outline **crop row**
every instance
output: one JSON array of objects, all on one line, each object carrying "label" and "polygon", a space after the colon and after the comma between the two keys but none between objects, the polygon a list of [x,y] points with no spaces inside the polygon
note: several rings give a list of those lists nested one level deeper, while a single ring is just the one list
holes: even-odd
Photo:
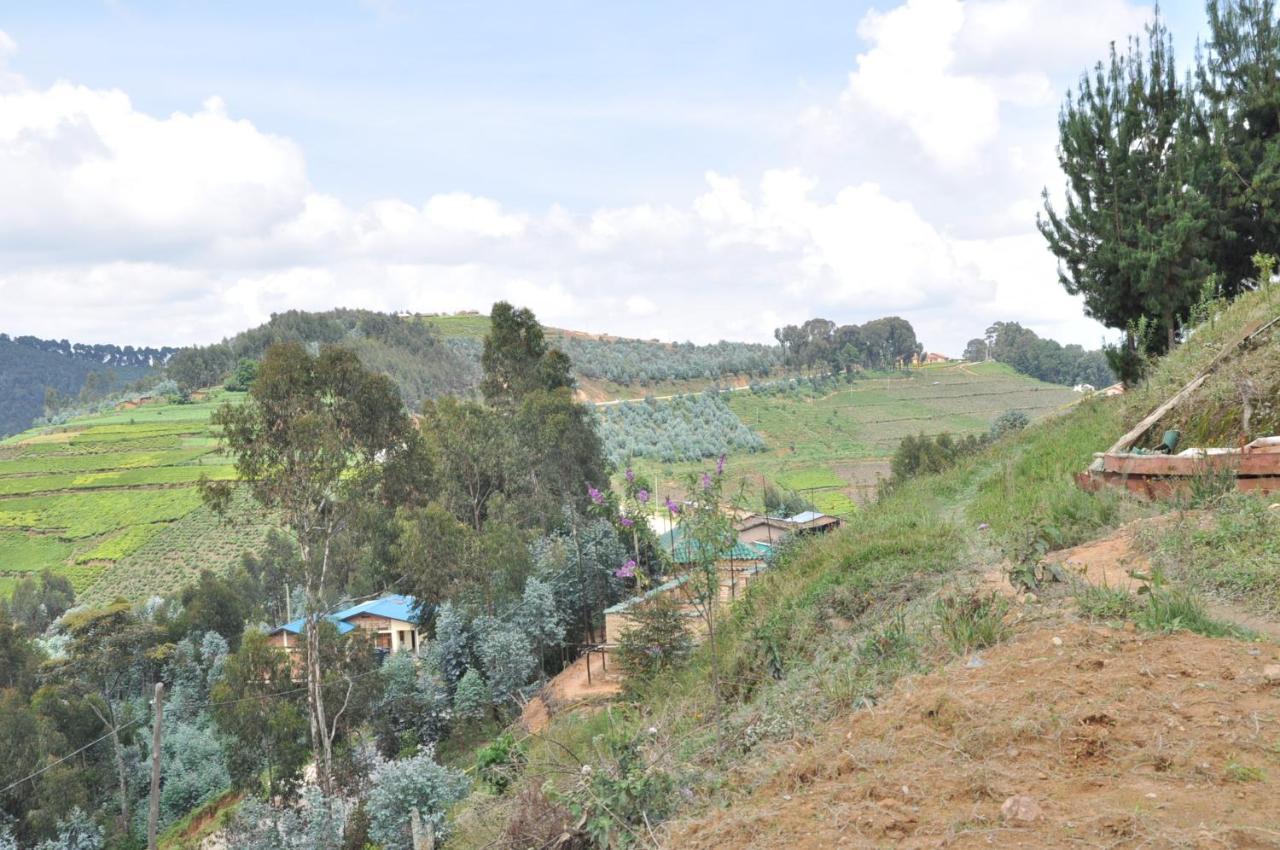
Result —
[{"label": "crop row", "polygon": [[123,487],[158,486],[192,484],[204,477],[213,480],[228,480],[236,478],[235,467],[224,465],[198,465],[142,468],[72,474],[37,476],[0,477],[0,496]]},{"label": "crop row", "polygon": [[0,477],[15,475],[84,472],[103,470],[121,470],[148,467],[164,467],[185,464],[212,452],[212,446],[154,451],[116,451],[97,454],[50,454],[33,457],[21,457],[10,459],[0,459]]},{"label": "crop row", "polygon": [[163,531],[166,526],[163,522],[131,526],[102,540],[95,546],[76,555],[75,562],[81,564],[99,561],[119,561],[136,551],[149,540]]},{"label": "crop row", "polygon": [[246,551],[261,551],[268,532],[278,526],[274,519],[241,493],[233,502],[224,518],[206,507],[200,507],[179,520],[159,527],[158,531],[134,551],[118,561],[103,577],[102,581],[90,587],[82,596],[82,600],[91,604],[108,601],[117,596],[136,599],[177,591],[205,569],[225,575],[237,565]]},{"label": "crop row", "polygon": [[0,446],[0,458],[8,459],[19,458],[35,458],[46,456],[90,455],[108,453],[169,451],[190,444],[194,438],[183,435],[163,435],[107,442],[100,441],[78,442],[74,437],[57,441],[28,440],[18,444]]},{"label": "crop row", "polygon": [[46,568],[54,568],[65,563],[70,556],[73,548],[72,544],[52,535],[33,534],[23,531],[0,531],[0,572],[8,573],[21,572],[37,572]]},{"label": "crop row", "polygon": [[188,514],[200,504],[200,494],[194,486],[159,490],[114,490],[99,492],[64,493],[0,499],[0,528],[58,531],[61,537],[71,540],[87,538],[135,525],[173,520]]}]

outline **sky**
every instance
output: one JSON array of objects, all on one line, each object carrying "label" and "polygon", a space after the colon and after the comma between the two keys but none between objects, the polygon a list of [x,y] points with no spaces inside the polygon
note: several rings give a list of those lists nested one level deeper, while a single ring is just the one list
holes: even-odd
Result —
[{"label": "sky", "polygon": [[[774,327],[819,315],[843,324],[897,314],[912,322],[927,349],[955,355],[994,320],[1017,321],[1046,336],[1095,348],[1108,335],[1063,288],[1035,224],[1042,188],[1062,192],[1055,156],[1057,111],[1068,88],[1116,42],[1141,31],[1152,9],[1128,0],[1006,0],[601,2],[359,2],[19,2],[0,0],[0,331],[87,342],[149,345],[211,343],[286,310],[348,307],[421,312],[483,311],[499,298],[532,308],[547,325],[646,338],[771,341]],[[1162,3],[1185,67],[1204,20],[1200,2]]]}]

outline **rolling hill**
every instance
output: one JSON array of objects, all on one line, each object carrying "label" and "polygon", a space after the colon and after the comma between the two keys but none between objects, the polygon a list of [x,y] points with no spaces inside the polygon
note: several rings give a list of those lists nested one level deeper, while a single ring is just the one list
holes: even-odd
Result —
[{"label": "rolling hill", "polygon": [[81,600],[108,601],[118,594],[135,600],[177,589],[201,568],[223,569],[236,561],[243,550],[256,548],[272,524],[245,504],[232,521],[220,521],[202,506],[195,484],[202,475],[214,479],[234,478],[234,469],[218,451],[208,418],[228,394],[217,390],[202,402],[190,404],[156,403],[73,419],[64,425],[33,429],[0,442],[0,595],[7,595],[19,578],[47,569],[69,576]]},{"label": "rolling hill", "polygon": [[[1020,410],[1034,420],[1065,408],[1081,397],[1069,388],[1034,380],[999,362],[944,364],[850,380],[799,380],[757,385],[721,395],[735,417],[762,438],[766,447],[763,452],[729,452],[729,468],[735,493],[740,486],[751,504],[760,503],[762,479],[802,493],[824,512],[845,516],[874,496],[879,479],[888,477],[888,458],[906,435],[950,433],[957,436],[985,433],[997,416],[1008,410]],[[634,465],[668,492],[679,493],[684,475],[701,466],[696,462],[671,462],[643,456]]]},{"label": "rolling hill", "polygon": [[123,389],[126,385],[152,373],[153,369],[163,364],[175,349],[156,349],[109,345],[84,345],[25,336],[13,338],[0,333],[0,438],[30,427],[34,419],[44,414],[46,390],[51,389],[61,398],[73,400],[80,396],[92,374],[98,386],[95,396]]},{"label": "rolling hill", "polygon": [[[201,504],[195,485],[200,477],[232,478],[235,470],[218,450],[208,419],[219,403],[239,396],[219,388],[197,403],[180,404],[159,400],[135,408],[76,418],[64,424],[33,429],[0,442],[0,595],[7,595],[18,578],[47,569],[70,576],[81,600],[103,602],[120,595],[135,599],[177,590],[202,568],[224,571],[262,543],[273,522],[245,500],[228,520],[220,520]],[[1039,383],[997,363],[974,366],[935,367],[834,385],[767,384],[714,397],[723,410],[720,419],[697,419],[697,425],[724,432],[734,421],[747,442],[728,446],[732,475],[756,494],[762,477],[805,493],[824,511],[847,514],[874,489],[877,474],[886,468],[885,457],[904,434],[947,430],[959,434],[984,431],[999,413],[1016,406],[1035,418],[1077,398],[1069,389]],[[700,467],[693,459],[671,464],[642,458],[637,465],[662,483],[663,491],[678,494],[680,474]],[[678,429],[692,427],[686,418],[684,425],[658,424],[650,439],[665,446],[689,438]],[[680,407],[682,399],[602,405],[601,412],[627,407],[645,411]]]}]

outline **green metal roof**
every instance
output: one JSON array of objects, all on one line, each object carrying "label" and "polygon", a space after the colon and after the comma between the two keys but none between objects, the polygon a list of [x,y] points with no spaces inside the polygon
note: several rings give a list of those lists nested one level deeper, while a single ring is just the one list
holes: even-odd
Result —
[{"label": "green metal roof", "polygon": [[[764,559],[770,550],[769,545],[762,543],[748,543],[741,541],[735,541],[733,545],[722,551],[716,556],[716,560],[731,560],[754,561]],[[677,563],[691,563],[701,560],[700,546],[696,541],[688,540],[682,540],[677,542],[671,552],[673,560]]]}]

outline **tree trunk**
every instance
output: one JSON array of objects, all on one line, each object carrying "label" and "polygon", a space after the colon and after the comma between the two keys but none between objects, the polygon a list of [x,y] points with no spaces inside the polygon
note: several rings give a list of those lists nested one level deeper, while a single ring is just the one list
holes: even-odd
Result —
[{"label": "tree trunk", "polygon": [[324,580],[327,566],[329,544],[327,536],[318,577],[311,562],[311,547],[305,540],[304,535],[299,535],[302,558],[308,572],[307,581],[306,649],[305,666],[307,685],[309,724],[318,785],[327,797],[332,793],[332,755],[323,702],[323,672],[321,664],[319,623]]},{"label": "tree trunk", "polygon": [[317,783],[327,797],[332,791],[332,753],[323,699],[323,673],[320,658],[319,621],[318,611],[308,613],[307,634],[307,662],[308,698],[313,749],[317,774]]}]

